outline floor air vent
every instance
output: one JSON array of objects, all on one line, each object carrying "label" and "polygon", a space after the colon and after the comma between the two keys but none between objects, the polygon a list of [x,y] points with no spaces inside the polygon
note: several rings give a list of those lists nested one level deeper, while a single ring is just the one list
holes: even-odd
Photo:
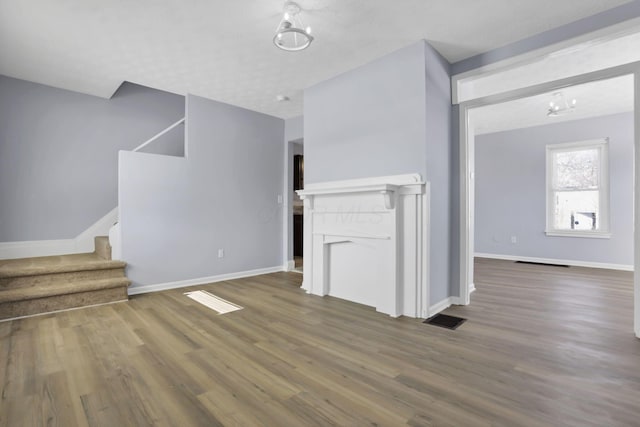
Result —
[{"label": "floor air vent", "polygon": [[241,310],[243,307],[229,302],[206,291],[201,290],[184,293],[186,296],[215,311],[219,314],[223,314],[239,310]]},{"label": "floor air vent", "polygon": [[461,325],[468,319],[442,314],[437,314],[424,321],[423,323],[441,327],[453,330],[457,329]]}]

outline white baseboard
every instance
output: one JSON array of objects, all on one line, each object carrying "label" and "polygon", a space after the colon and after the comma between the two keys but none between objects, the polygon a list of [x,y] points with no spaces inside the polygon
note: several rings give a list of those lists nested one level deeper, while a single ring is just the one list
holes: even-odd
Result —
[{"label": "white baseboard", "polygon": [[94,248],[94,238],[97,236],[103,236],[108,235],[110,227],[117,221],[118,215],[118,208],[116,207],[111,211],[76,237],[72,239],[8,242],[0,242],[0,259],[12,259],[44,256],[70,254],[77,253],[93,252]]},{"label": "white baseboard", "polygon": [[239,272],[229,273],[218,275],[171,282],[148,285],[145,285],[129,287],[128,292],[129,295],[134,295],[146,293],[199,285],[255,276],[277,272],[285,271],[285,266],[274,266],[276,267],[271,267]]},{"label": "white baseboard", "polygon": [[285,266],[285,271],[289,272],[295,269],[295,260],[288,260],[286,265]]},{"label": "white baseboard", "polygon": [[435,304],[429,307],[428,316],[429,317],[431,317],[437,314],[446,309],[452,305],[453,305],[453,299],[457,297],[448,297],[438,303]]},{"label": "white baseboard", "polygon": [[61,239],[59,240],[27,241],[15,242],[0,242],[0,259],[11,259],[66,254],[75,253],[75,239]]},{"label": "white baseboard", "polygon": [[505,260],[516,261],[533,262],[549,264],[557,264],[593,268],[618,270],[629,271],[634,271],[633,265],[616,264],[585,261],[546,258],[528,257],[511,255],[480,253],[475,253],[474,257]]},{"label": "white baseboard", "polygon": [[[428,312],[430,318],[435,315],[453,305],[465,305],[460,297],[456,296],[451,296],[431,306],[430,306]],[[473,283],[469,287],[469,293],[475,292],[476,288]]]}]

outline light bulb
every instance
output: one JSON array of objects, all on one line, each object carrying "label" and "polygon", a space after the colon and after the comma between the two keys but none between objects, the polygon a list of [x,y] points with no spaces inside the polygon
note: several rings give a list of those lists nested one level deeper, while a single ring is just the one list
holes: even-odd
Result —
[{"label": "light bulb", "polygon": [[285,12],[284,14],[284,18],[285,20],[289,20],[290,18],[290,16],[288,12]]},{"label": "light bulb", "polygon": [[306,33],[309,34],[311,34],[311,28],[309,25],[306,29]]}]

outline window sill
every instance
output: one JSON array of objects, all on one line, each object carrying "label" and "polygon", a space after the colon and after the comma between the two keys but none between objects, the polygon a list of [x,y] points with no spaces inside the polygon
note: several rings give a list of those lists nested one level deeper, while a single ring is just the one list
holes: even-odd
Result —
[{"label": "window sill", "polygon": [[611,233],[598,231],[597,232],[581,231],[572,231],[554,230],[552,231],[545,231],[547,236],[556,237],[567,237],[588,238],[607,239],[611,238]]}]

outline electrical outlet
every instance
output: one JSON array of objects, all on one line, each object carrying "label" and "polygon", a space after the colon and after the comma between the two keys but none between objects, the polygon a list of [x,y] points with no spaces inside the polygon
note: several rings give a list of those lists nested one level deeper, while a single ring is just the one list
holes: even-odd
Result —
[{"label": "electrical outlet", "polygon": [[511,242],[512,244],[516,244],[517,242],[517,237],[513,235],[511,237]]},{"label": "electrical outlet", "polygon": [[278,204],[282,204],[283,202],[283,196],[279,194],[277,197],[277,200]]},{"label": "electrical outlet", "polygon": [[224,258],[224,249],[218,249],[218,258]]}]

